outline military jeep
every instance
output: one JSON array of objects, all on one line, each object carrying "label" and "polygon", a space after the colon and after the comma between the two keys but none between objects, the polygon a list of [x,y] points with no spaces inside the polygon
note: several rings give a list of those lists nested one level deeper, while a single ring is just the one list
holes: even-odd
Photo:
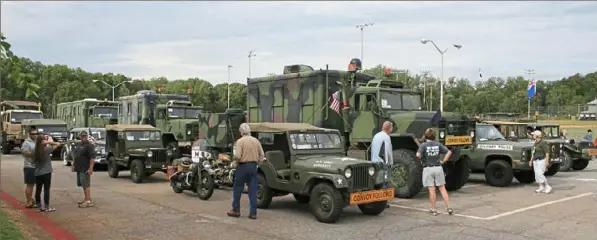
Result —
[{"label": "military jeep", "polygon": [[[524,142],[519,142],[508,140],[497,129],[493,124],[485,123],[477,123],[476,132],[477,142],[473,149],[467,149],[464,153],[470,161],[470,168],[473,173],[477,173],[484,172],[486,180],[490,186],[505,187],[510,185],[514,177],[520,182],[524,184],[531,183],[535,181],[533,169],[529,165],[533,145],[530,141]],[[559,150],[553,148],[550,150],[551,166],[548,170],[557,172],[561,160],[559,158]]]},{"label": "military jeep", "polygon": [[[25,139],[29,138],[29,132],[32,127],[35,127],[39,133],[51,137],[53,141],[65,144],[67,140],[68,136],[67,125],[64,121],[56,119],[25,119],[21,121],[21,134],[20,138]],[[52,153],[52,157],[60,157],[64,144],[54,150]]]},{"label": "military jeep", "polygon": [[129,170],[131,178],[134,183],[141,183],[148,177],[152,175],[157,171],[166,172],[169,158],[170,158],[168,151],[163,147],[160,130],[149,125],[139,125],[118,124],[114,125],[106,125],[106,141],[108,173],[111,178],[117,178],[120,171]]},{"label": "military jeep", "polygon": [[384,211],[389,200],[394,198],[394,188],[385,186],[390,183],[382,164],[359,159],[345,157],[343,146],[340,133],[336,130],[320,128],[305,123],[249,123],[252,134],[262,142],[266,160],[258,166],[258,182],[257,207],[264,209],[270,207],[273,197],[282,196],[292,193],[297,201],[301,203],[309,203],[312,213],[319,222],[332,223],[338,220],[345,207],[351,205],[357,205],[364,214],[371,215],[378,215]]}]

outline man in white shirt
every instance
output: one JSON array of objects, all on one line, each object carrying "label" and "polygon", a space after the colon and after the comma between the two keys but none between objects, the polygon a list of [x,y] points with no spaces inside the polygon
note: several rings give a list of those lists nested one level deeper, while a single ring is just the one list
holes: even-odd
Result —
[{"label": "man in white shirt", "polygon": [[[382,130],[373,137],[371,145],[371,154],[370,158],[372,162],[382,162],[385,168],[387,177],[391,181],[391,167],[393,163],[392,146],[391,139],[389,135],[391,133],[393,125],[390,121],[385,121],[382,126]],[[391,183],[390,186],[385,187],[391,187]],[[389,205],[386,206],[389,207]]]}]

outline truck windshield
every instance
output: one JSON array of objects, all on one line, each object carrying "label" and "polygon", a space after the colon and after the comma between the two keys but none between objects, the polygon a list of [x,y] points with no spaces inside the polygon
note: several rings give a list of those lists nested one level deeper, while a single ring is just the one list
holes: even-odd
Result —
[{"label": "truck windshield", "polygon": [[22,120],[27,119],[39,119],[43,118],[43,117],[41,112],[12,112],[10,122],[16,124],[20,124]]},{"label": "truck windshield", "polygon": [[168,108],[168,118],[190,119],[197,119],[200,113],[200,109],[188,108]]},{"label": "truck windshield", "polygon": [[406,93],[390,92],[386,92],[382,91],[380,94],[381,101],[381,105],[383,109],[391,109],[414,110],[422,110],[421,96],[415,93]]},{"label": "truck windshield", "polygon": [[421,99],[420,95],[412,93],[403,93],[402,96],[403,109],[408,110],[422,110],[422,106]]},{"label": "truck windshield", "polygon": [[290,138],[292,143],[292,148],[295,149],[337,149],[342,147],[342,143],[338,134],[328,133],[293,133],[295,134],[290,134]]},{"label": "truck windshield", "polygon": [[47,126],[41,125],[36,125],[38,132],[43,133],[52,133],[61,132],[65,132],[67,131],[66,126],[54,125],[45,125]]},{"label": "truck windshield", "polygon": [[94,107],[93,112],[93,116],[96,117],[107,117],[112,118],[117,117],[118,111],[118,109],[113,107]]},{"label": "truck windshield", "polygon": [[126,132],[126,136],[127,140],[134,141],[156,141],[161,140],[161,133],[158,131],[128,131],[130,132]]},{"label": "truck windshield", "polygon": [[480,141],[496,140],[500,140],[505,139],[501,132],[494,127],[496,126],[491,125],[487,125],[485,126],[477,126],[477,128],[476,133],[479,138]]},{"label": "truck windshield", "polygon": [[106,135],[106,130],[104,129],[90,129],[91,135],[95,140],[101,140],[105,139]]},{"label": "truck windshield", "polygon": [[543,129],[542,130],[545,135],[546,138],[557,138],[559,135],[559,127],[543,127]]}]

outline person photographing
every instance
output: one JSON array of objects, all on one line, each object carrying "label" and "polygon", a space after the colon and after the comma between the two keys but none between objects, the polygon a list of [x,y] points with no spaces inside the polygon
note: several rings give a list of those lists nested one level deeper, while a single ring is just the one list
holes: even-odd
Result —
[{"label": "person photographing", "polygon": [[[448,214],[453,215],[453,210],[450,204],[450,199],[447,191],[445,187],[445,176],[442,165],[449,161],[452,153],[448,148],[435,141],[436,138],[434,129],[427,129],[422,140],[425,140],[419,147],[416,156],[419,160],[421,160],[424,167],[423,170],[423,185],[429,189],[430,211],[434,216],[438,215],[439,213],[436,208],[436,188],[439,188],[448,213]],[[440,154],[445,154],[444,158],[440,161]]]}]

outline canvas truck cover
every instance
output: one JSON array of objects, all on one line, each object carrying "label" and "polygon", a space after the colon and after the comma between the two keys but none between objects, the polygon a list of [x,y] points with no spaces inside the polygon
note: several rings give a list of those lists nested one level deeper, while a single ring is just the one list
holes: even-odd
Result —
[{"label": "canvas truck cover", "polygon": [[114,131],[118,131],[141,130],[141,131],[146,130],[160,130],[150,125],[146,125],[126,124],[116,124],[114,125],[106,125],[105,129],[108,130]]}]

